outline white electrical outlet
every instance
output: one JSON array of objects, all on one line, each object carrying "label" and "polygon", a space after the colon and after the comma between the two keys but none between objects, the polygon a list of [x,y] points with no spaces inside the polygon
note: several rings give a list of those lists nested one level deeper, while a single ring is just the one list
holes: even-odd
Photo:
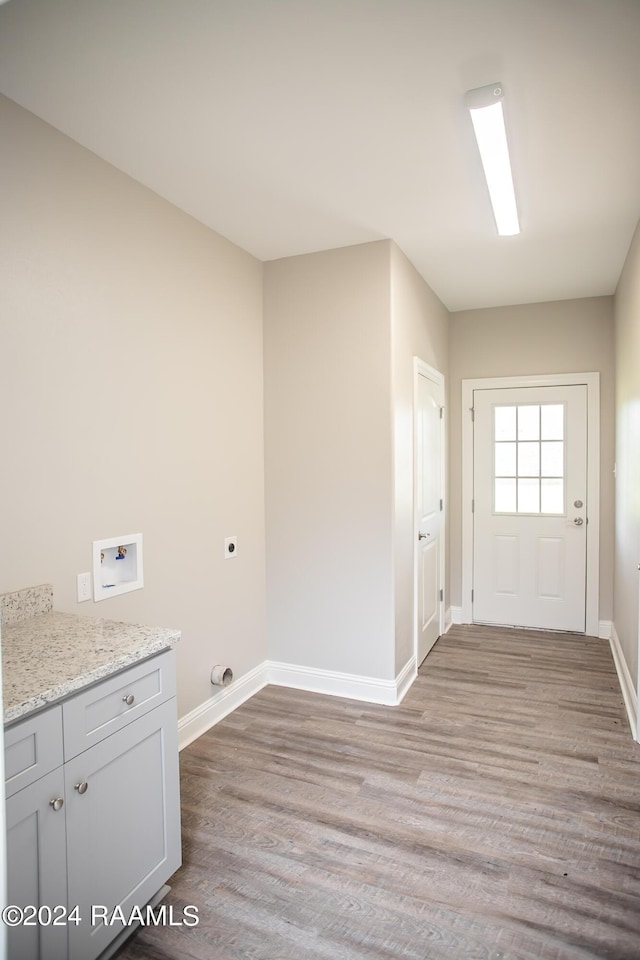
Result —
[{"label": "white electrical outlet", "polygon": [[87,572],[77,575],[77,602],[82,602],[91,600],[91,572]]},{"label": "white electrical outlet", "polygon": [[237,556],[237,536],[225,538],[224,545],[224,558],[230,558]]}]

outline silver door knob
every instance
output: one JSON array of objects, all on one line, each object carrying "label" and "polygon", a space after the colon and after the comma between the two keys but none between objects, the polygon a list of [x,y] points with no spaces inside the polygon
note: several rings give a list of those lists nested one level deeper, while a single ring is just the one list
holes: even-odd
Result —
[{"label": "silver door knob", "polygon": [[573,523],[577,526],[583,525],[584,521],[583,518],[579,517],[575,517],[573,521]]},{"label": "silver door knob", "polygon": [[418,534],[418,539],[420,540],[428,538],[431,535],[428,533],[422,533],[421,530]]},{"label": "silver door knob", "polygon": [[133,694],[129,694],[123,697],[123,701],[129,706],[131,706],[134,702],[135,698]]},{"label": "silver door knob", "polygon": [[74,785],[79,794],[83,794],[87,791],[88,787],[88,783],[86,781],[82,781]]},{"label": "silver door knob", "polygon": [[49,801],[50,805],[55,812],[59,811],[62,807],[64,803],[63,798],[59,797],[58,798],[54,798]]}]

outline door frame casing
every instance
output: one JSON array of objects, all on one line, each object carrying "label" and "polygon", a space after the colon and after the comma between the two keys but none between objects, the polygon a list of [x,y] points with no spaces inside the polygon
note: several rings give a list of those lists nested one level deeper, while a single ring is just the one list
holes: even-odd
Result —
[{"label": "door frame casing", "polygon": [[441,514],[439,578],[444,600],[440,601],[439,620],[439,636],[445,633],[446,563],[447,501],[446,438],[446,384],[444,374],[414,355],[413,360],[413,533],[414,537],[413,554],[413,614],[414,658],[417,669],[418,647],[418,533],[419,527],[418,502],[418,377],[422,375],[436,385],[441,392],[442,404],[442,415],[440,423],[440,491],[443,507]]},{"label": "door frame casing", "polygon": [[600,374],[596,372],[470,379],[462,380],[462,623],[473,623],[473,527],[474,459],[473,442],[474,436],[472,414],[474,390],[558,386],[587,385],[587,491],[588,519],[586,561],[585,628],[586,635],[599,636],[599,552],[600,530]]}]

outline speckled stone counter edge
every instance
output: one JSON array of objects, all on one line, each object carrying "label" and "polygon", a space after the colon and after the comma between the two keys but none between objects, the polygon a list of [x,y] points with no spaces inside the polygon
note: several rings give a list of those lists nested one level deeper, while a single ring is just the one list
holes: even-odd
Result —
[{"label": "speckled stone counter edge", "polygon": [[0,595],[0,611],[5,600],[10,620],[2,622],[3,663],[4,724],[11,723],[60,700],[135,663],[175,646],[181,636],[181,631],[55,612],[51,609],[53,592],[49,584]]},{"label": "speckled stone counter edge", "polygon": [[53,608],[53,587],[49,583],[1,594],[0,595],[0,623],[5,626],[14,623],[42,614],[51,612]]},{"label": "speckled stone counter edge", "polygon": [[105,663],[74,678],[46,690],[4,710],[3,721],[5,726],[64,700],[74,693],[100,680],[113,675],[140,661],[170,649],[178,640],[179,634],[175,634],[172,638],[165,638],[152,642],[130,654]]}]

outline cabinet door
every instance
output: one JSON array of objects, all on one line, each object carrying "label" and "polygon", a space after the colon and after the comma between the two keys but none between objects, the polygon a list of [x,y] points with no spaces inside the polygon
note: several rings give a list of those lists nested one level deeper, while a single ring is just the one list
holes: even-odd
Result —
[{"label": "cabinet door", "polygon": [[[12,905],[54,908],[67,903],[66,860],[65,805],[56,811],[49,801],[64,797],[62,767],[50,773],[8,798],[6,804],[7,836],[7,903]],[[37,925],[10,927],[7,931],[9,957],[13,960],[64,960],[67,955],[67,926]]]},{"label": "cabinet door", "polygon": [[[176,705],[171,699],[65,764],[67,800],[67,847],[69,904],[79,904],[83,924],[69,929],[69,960],[92,960],[124,929],[121,923],[104,923],[101,914],[92,913],[92,908],[108,908],[109,916],[117,904],[127,917],[134,906],[144,906],[180,865],[181,855]],[[92,926],[92,916],[98,921]]]}]

